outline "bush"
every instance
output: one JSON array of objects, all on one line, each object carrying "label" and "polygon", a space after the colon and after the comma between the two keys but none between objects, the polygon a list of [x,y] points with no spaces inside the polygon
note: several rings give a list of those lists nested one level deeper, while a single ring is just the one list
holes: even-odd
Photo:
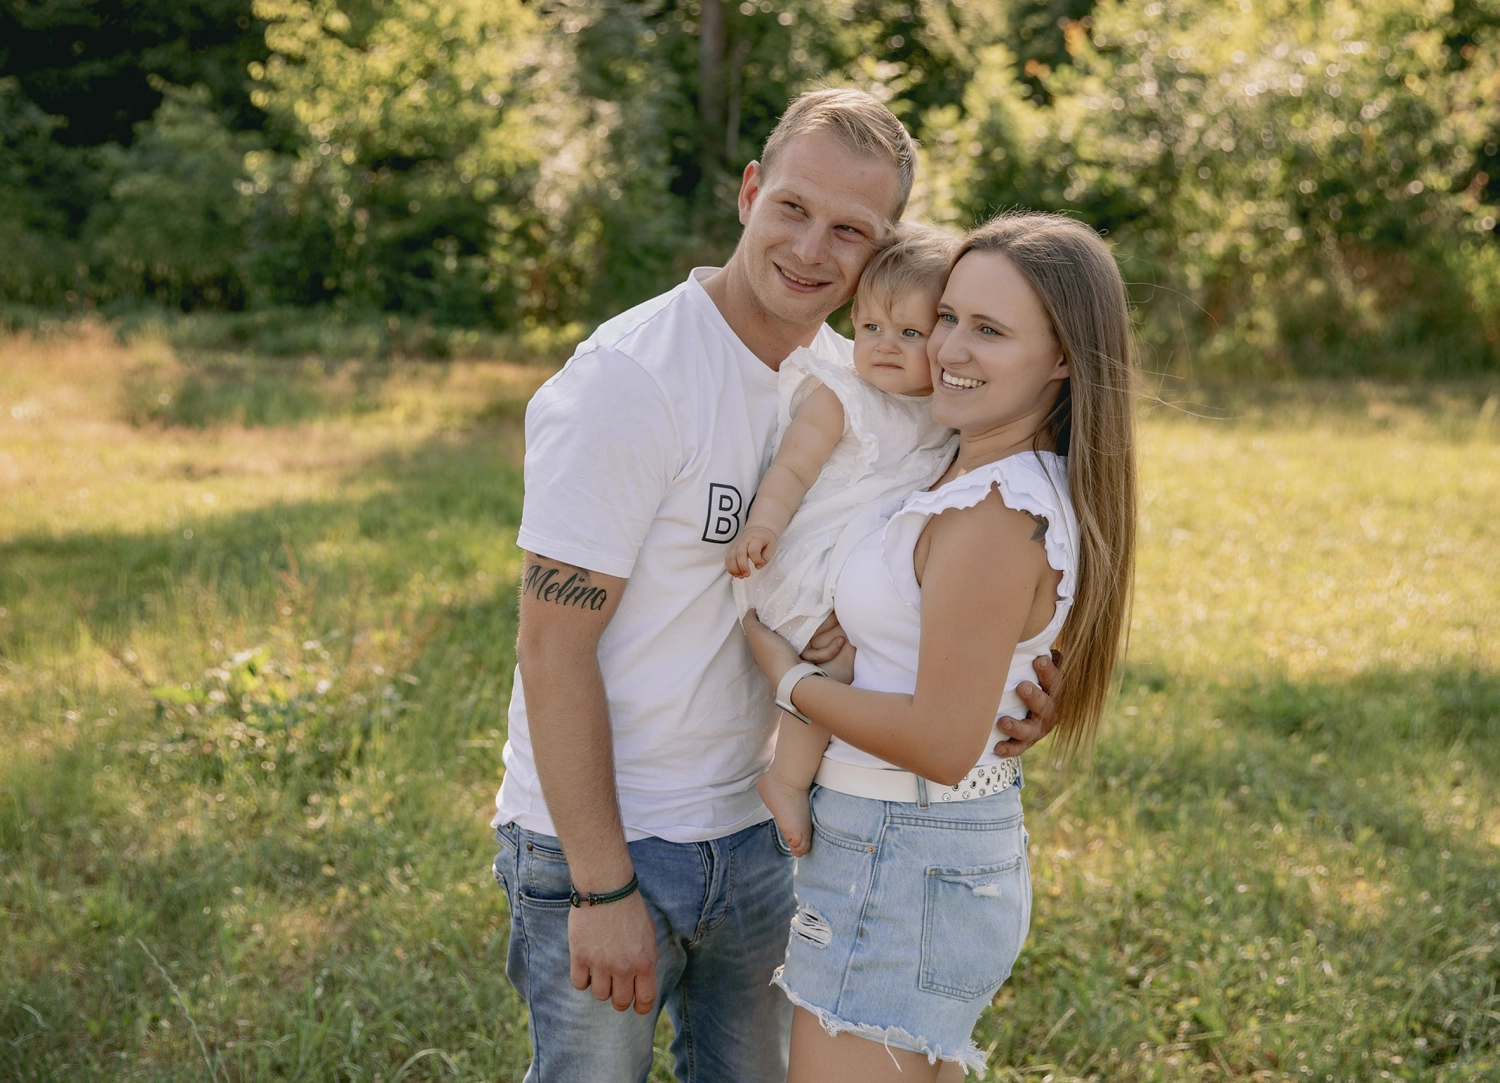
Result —
[{"label": "bush", "polygon": [[256,48],[223,45],[223,56],[251,57],[248,103],[223,90],[224,63],[206,67],[214,93],[151,81],[162,103],[128,148],[61,146],[60,124],[0,78],[0,193],[12,211],[0,225],[0,299],[39,305],[127,308],[141,301],[272,314],[301,305],[354,325],[393,315],[431,327],[484,327],[529,339],[604,318],[678,281],[689,266],[725,259],[737,235],[735,183],[791,96],[817,83],[857,84],[884,98],[926,145],[912,212],[965,227],[1005,206],[1069,212],[1108,233],[1134,286],[1150,365],[1209,374],[1359,373],[1409,376],[1494,370],[1500,362],[1500,18],[1492,4],[1430,5],[1403,0],[1307,5],[1285,0],[960,0],[931,4],[671,0],[654,6],[514,0],[259,0],[241,23]]},{"label": "bush", "polygon": [[954,213],[981,216],[993,208],[1017,204],[1071,212],[1109,233],[1143,304],[1146,333],[1160,364],[1185,345],[1199,366],[1229,372],[1473,370],[1500,362],[1495,203],[1478,158],[1491,155],[1500,112],[1494,30],[1456,50],[1445,41],[1445,27],[1396,0],[1361,5],[1105,3],[1067,29],[1070,61],[1045,77],[1046,104],[1035,103],[1003,46],[992,48],[965,95],[964,115],[950,113],[935,164],[952,178]]},{"label": "bush", "polygon": [[174,87],[153,76],[153,83],[165,96],[162,104],[128,149],[108,148],[116,180],[111,190],[111,199],[97,208],[86,231],[106,296],[139,296],[183,308],[243,306],[245,289],[238,267],[245,245],[242,197],[236,185],[244,185],[244,154],[252,139],[230,132],[211,107],[208,89],[202,83],[190,88]]},{"label": "bush", "polygon": [[256,12],[269,21],[270,62],[250,69],[259,86],[252,98],[293,141],[293,153],[255,152],[248,157],[254,277],[268,301],[302,303],[338,298],[359,307],[428,314],[440,323],[511,325],[535,312],[562,318],[575,308],[598,229],[599,182],[605,170],[600,138],[609,128],[609,111],[578,96],[570,58],[531,6],[515,1],[367,5],[261,0]]},{"label": "bush", "polygon": [[79,274],[80,247],[73,238],[66,214],[46,195],[48,188],[66,188],[76,175],[79,155],[69,154],[50,140],[59,120],[44,113],[21,94],[14,78],[0,78],[0,199],[6,210],[0,217],[0,249],[6,256],[0,263],[0,297],[35,304],[62,304],[70,290],[87,281],[87,268]]}]

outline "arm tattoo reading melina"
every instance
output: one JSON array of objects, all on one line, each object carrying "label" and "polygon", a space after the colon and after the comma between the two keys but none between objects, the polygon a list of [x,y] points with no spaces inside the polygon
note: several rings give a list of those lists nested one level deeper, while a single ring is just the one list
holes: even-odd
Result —
[{"label": "arm tattoo reading melina", "polygon": [[540,601],[594,611],[603,610],[607,600],[607,591],[602,587],[591,585],[589,571],[582,569],[573,569],[563,578],[565,568],[551,567],[531,562],[526,568],[521,586],[521,594],[531,594]]}]

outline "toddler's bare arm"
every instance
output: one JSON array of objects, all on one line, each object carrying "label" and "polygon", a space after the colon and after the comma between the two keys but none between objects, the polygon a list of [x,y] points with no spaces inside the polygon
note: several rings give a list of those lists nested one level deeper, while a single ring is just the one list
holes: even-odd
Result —
[{"label": "toddler's bare arm", "polygon": [[753,569],[761,567],[774,555],[776,542],[824,466],[843,433],[844,409],[838,397],[826,386],[820,385],[807,396],[788,425],[778,452],[758,487],[745,527],[730,548],[725,563],[730,574],[738,578],[748,576]]}]

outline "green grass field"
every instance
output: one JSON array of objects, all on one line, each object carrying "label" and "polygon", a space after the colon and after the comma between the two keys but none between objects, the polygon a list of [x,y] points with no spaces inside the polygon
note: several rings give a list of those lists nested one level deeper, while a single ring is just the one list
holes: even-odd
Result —
[{"label": "green grass field", "polygon": [[[123,346],[99,326],[0,341],[0,1080],[519,1080],[528,1058],[523,1008],[503,978],[507,911],[489,871],[491,815],[513,659],[522,404],[547,370],[499,363],[408,364],[182,355],[150,338]],[[1500,422],[1497,383],[1403,389],[1362,386],[1209,390],[1146,417],[1142,555],[1129,662],[1091,773],[1064,775],[1033,754],[1026,793],[1037,904],[1029,945],[978,1033],[1000,1080],[1500,1080]]]}]

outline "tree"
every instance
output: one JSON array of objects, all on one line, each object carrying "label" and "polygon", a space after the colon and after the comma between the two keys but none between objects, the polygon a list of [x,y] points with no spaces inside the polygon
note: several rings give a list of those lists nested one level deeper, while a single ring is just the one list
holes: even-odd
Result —
[{"label": "tree", "polygon": [[959,193],[954,206],[970,216],[1015,203],[1073,212],[1109,233],[1146,306],[1148,332],[1162,351],[1197,343],[1201,362],[1253,371],[1339,362],[1368,371],[1376,364],[1406,367],[1405,355],[1433,355],[1437,343],[1456,368],[1494,364],[1500,317],[1495,305],[1500,261],[1493,235],[1496,214],[1475,156],[1496,131],[1500,97],[1494,22],[1455,56],[1440,22],[1398,0],[1311,5],[1263,0],[1251,3],[1101,3],[1088,26],[1075,22],[1067,40],[1072,59],[1045,78],[1046,100],[1036,104],[1018,83],[1009,54],[998,46],[966,91],[966,116],[941,166]]},{"label": "tree", "polygon": [[604,186],[601,147],[611,127],[611,114],[579,95],[570,56],[531,7],[516,0],[409,0],[400,4],[259,0],[255,12],[268,23],[269,61],[250,69],[259,86],[251,99],[296,141],[292,157],[265,151],[250,156],[256,277],[275,299],[305,302],[335,297],[376,309],[429,313],[446,322],[511,324],[528,316],[565,317],[579,308],[590,251],[599,232],[597,206]]}]

